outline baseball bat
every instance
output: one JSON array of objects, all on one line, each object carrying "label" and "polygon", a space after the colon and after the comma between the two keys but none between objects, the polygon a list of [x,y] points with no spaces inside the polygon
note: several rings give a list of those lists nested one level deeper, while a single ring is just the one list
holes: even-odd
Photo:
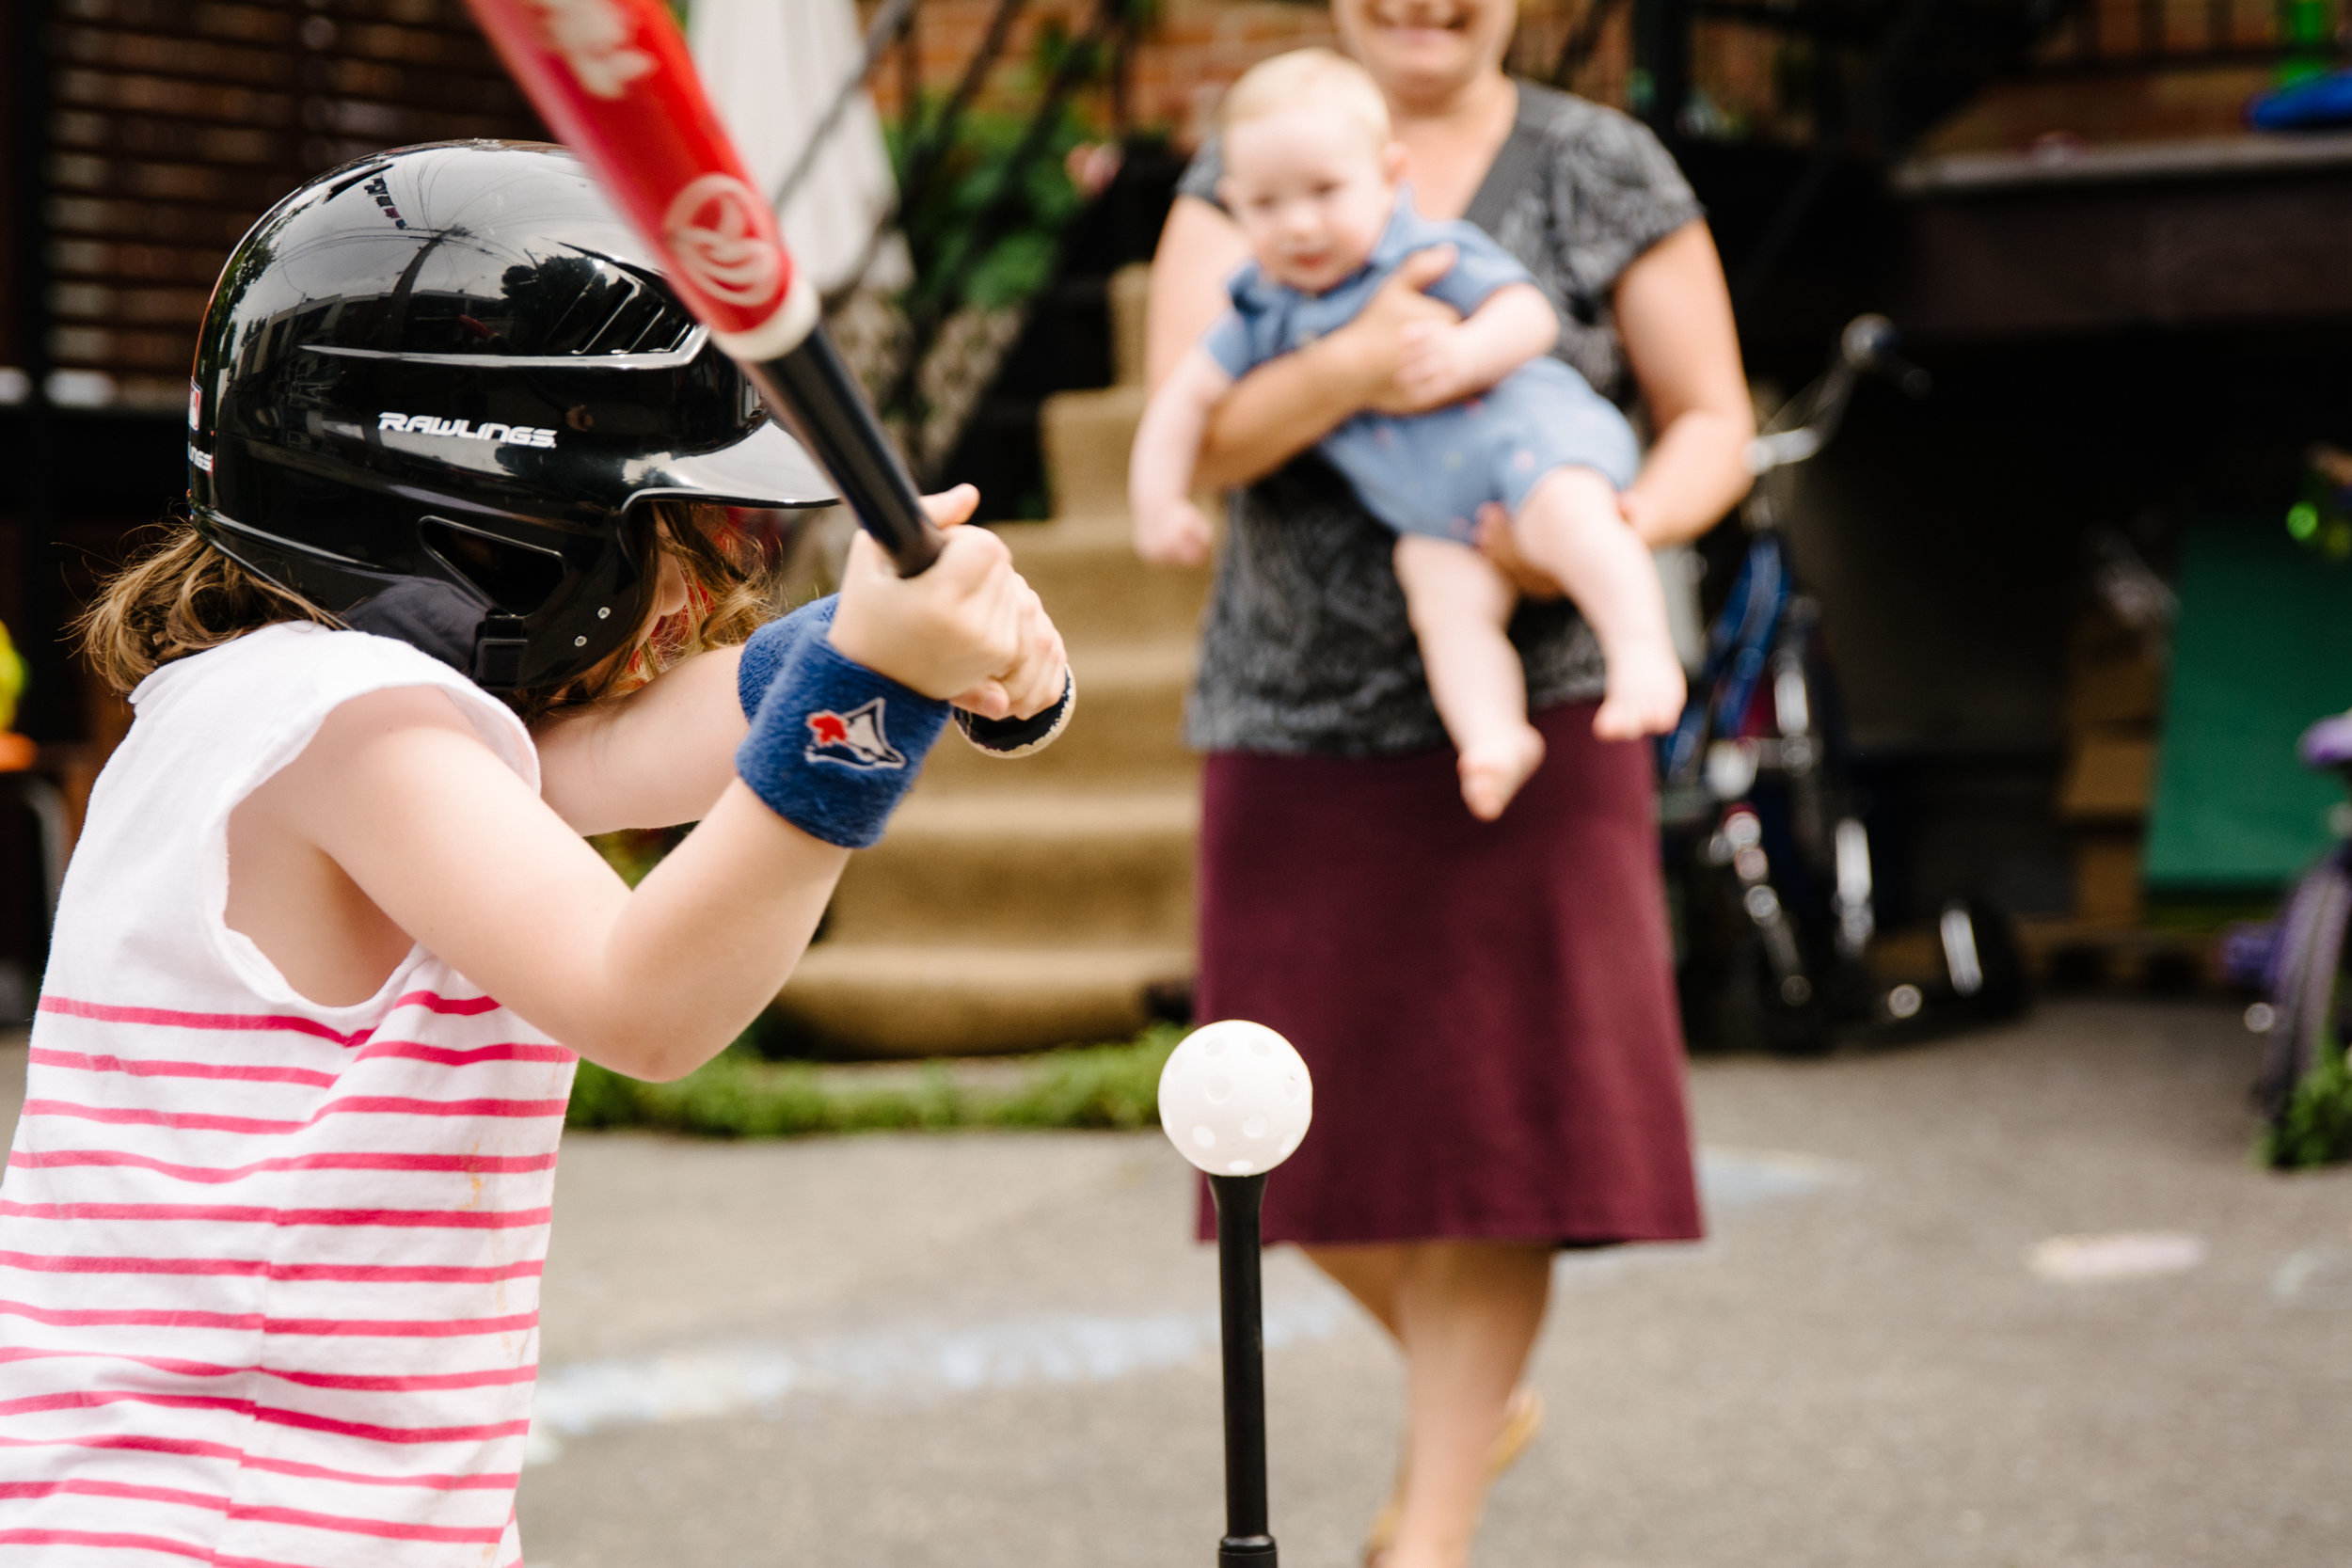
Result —
[{"label": "baseball bat", "polygon": [[[669,282],[722,350],[737,360],[831,475],[860,524],[887,550],[902,577],[919,574],[937,558],[942,537],[924,512],[913,479],[819,321],[818,291],[793,264],[771,211],[755,187],[707,97],[665,0],[468,0],[472,14],[546,123],[587,166],[663,262]],[[1060,702],[1030,719],[985,720],[959,711],[957,721],[977,746],[999,755],[1020,755],[1049,744],[1068,722],[1075,689],[1067,680]]]}]

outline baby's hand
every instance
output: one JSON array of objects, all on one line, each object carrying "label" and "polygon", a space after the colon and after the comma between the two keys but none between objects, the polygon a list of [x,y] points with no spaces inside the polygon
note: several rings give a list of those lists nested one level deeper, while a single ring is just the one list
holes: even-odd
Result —
[{"label": "baby's hand", "polygon": [[1136,552],[1144,561],[1156,564],[1197,566],[1207,562],[1213,544],[1213,531],[1210,522],[1188,499],[1178,497],[1136,509],[1135,532]]},{"label": "baby's hand", "polygon": [[1396,388],[1414,406],[1414,411],[1425,411],[1450,404],[1486,388],[1474,359],[1471,341],[1459,323],[1444,324],[1424,321],[1408,324],[1400,329],[1402,353],[1394,379]]}]

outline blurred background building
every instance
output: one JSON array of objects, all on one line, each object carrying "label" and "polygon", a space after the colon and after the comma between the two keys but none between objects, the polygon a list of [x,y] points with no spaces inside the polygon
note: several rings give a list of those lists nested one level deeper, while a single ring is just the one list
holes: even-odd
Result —
[{"label": "blurred background building", "polygon": [[[2263,903],[2328,838],[2327,786],[2296,773],[2290,743],[2303,722],[2352,701],[2352,568],[2286,531],[2313,443],[2352,440],[2352,130],[2249,131],[2249,102],[2346,63],[2339,0],[1525,0],[1514,68],[1639,114],[1666,137],[1701,193],[1727,264],[1760,404],[1809,378],[1848,316],[1883,309],[1935,380],[1922,400],[1872,387],[1800,495],[1794,544],[1830,627],[1892,924],[1973,891],[2020,913],[2039,961],[2057,974],[2187,973],[2218,919]],[[1017,529],[1025,564],[1076,632],[1093,738],[1017,779],[946,765],[888,847],[851,877],[797,1028],[837,1048],[909,1050],[1040,1043],[1109,1031],[1182,1004],[1189,902],[1189,768],[1171,740],[1199,578],[1153,577],[1121,560],[1119,474],[1135,409],[1140,275],[1180,172],[1227,82],[1265,54],[1331,37],[1323,7],[1265,0],[694,0],[691,25],[765,178],[792,182],[787,215],[825,227],[830,316],[928,480],[978,482],[989,517]],[[56,634],[99,569],[181,495],[185,369],[211,279],[230,245],[274,198],[310,174],[391,144],[538,132],[455,0],[4,0],[0,194],[0,610],[31,672],[17,724],[72,808],[127,714],[79,676]],[[33,816],[0,803],[0,1012],[21,1005],[41,955],[43,859]],[[977,926],[1033,955],[1017,985],[958,984],[940,942]],[[802,142],[828,124],[831,170],[800,169]],[[1009,880],[1045,889],[1026,911],[990,902]]]}]

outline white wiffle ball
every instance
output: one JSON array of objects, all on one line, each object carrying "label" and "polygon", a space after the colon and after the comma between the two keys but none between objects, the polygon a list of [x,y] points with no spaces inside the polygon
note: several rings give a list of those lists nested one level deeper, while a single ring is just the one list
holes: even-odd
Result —
[{"label": "white wiffle ball", "polygon": [[1188,1161],[1211,1176],[1248,1176],[1266,1173],[1294,1153],[1311,1122],[1311,1081],[1305,1063],[1286,1039],[1267,1027],[1242,1020],[1210,1023],[1188,1036],[1169,1056],[1158,1083],[1158,1102],[1163,1130]]}]

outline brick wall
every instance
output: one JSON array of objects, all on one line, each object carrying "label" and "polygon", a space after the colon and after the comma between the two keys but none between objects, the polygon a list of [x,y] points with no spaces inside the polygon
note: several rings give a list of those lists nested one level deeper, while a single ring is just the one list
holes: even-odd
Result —
[{"label": "brick wall", "polygon": [[[2227,134],[2238,127],[2244,100],[2273,79],[2265,63],[2190,63],[2183,57],[2219,50],[2264,51],[2281,37],[2277,0],[2094,0],[2089,13],[2050,38],[2041,55],[2055,74],[1996,84],[1937,132],[1932,149],[2022,147],[2052,134],[2100,142]],[[1185,147],[1200,139],[1223,88],[1253,62],[1284,49],[1333,41],[1325,8],[1284,0],[1164,0],[1159,20],[1138,48],[1132,69],[1131,122],[1166,130]],[[1783,101],[1783,86],[1808,71],[1804,45],[1734,23],[1709,20],[1694,29],[1692,53],[1701,135],[1806,140],[1811,130],[1804,107]],[[998,0],[923,0],[919,27],[921,83],[928,91],[946,91],[977,49]],[[1011,108],[1024,103],[1028,54],[1047,27],[1080,30],[1092,11],[1091,0],[1033,0],[1014,30],[1012,45],[989,84],[989,101]],[[1565,40],[1581,24],[1589,0],[1524,0],[1511,66],[1525,74],[1548,79]],[[1589,97],[1623,107],[1629,64],[1629,5],[1618,5],[1571,87]],[[886,112],[896,113],[904,79],[895,55],[874,83]],[[2346,19],[2347,0],[2289,0],[2290,6],[2327,12],[2327,32]],[[1107,94],[1096,93],[1089,110],[1106,130],[1112,120]],[[1858,57],[1841,61],[1849,84],[1860,73]],[[860,0],[867,16],[879,0]]]},{"label": "brick wall", "polygon": [[[1163,0],[1158,20],[1138,46],[1130,70],[1130,119],[1138,128],[1166,130],[1184,147],[1195,144],[1212,122],[1216,103],[1225,87],[1255,62],[1286,50],[1336,41],[1326,8],[1289,0]],[[921,82],[927,92],[949,91],[978,49],[999,0],[923,0],[916,27]],[[1020,106],[1029,76],[1028,56],[1047,29],[1081,32],[1093,11],[1091,0],[1034,0],[1017,23],[984,100],[1007,107]],[[1581,6],[1548,0],[1526,0],[1514,64],[1546,76]],[[1622,99],[1626,28],[1622,7],[1578,88],[1610,102]],[[898,114],[905,82],[899,56],[895,54],[873,79],[877,99],[886,116]],[[1106,93],[1097,92],[1088,107],[1107,129],[1111,109]],[[861,0],[861,14],[869,19],[880,0]]]},{"label": "brick wall", "polygon": [[262,211],[312,173],[389,146],[464,136],[539,135],[536,121],[456,0],[52,0],[45,40],[50,59],[46,177],[48,346],[62,377],[51,388],[61,403],[168,409],[183,405],[195,332],[213,282],[228,251]]}]

